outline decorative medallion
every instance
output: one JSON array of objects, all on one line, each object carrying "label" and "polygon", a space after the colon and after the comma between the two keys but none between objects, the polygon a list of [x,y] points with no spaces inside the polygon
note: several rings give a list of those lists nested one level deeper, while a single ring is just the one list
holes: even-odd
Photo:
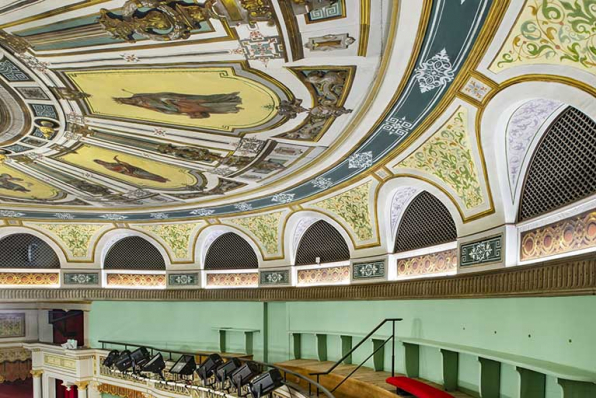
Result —
[{"label": "decorative medallion", "polygon": [[382,261],[355,263],[351,266],[353,271],[352,278],[355,280],[376,279],[385,277],[385,260]]},{"label": "decorative medallion", "polygon": [[286,270],[267,271],[262,270],[259,275],[260,275],[260,286],[283,285],[288,285],[290,282],[290,271]]},{"label": "decorative medallion", "polygon": [[198,273],[174,273],[172,274],[168,274],[168,284],[171,286],[194,286],[198,285],[199,281],[199,277]]},{"label": "decorative medallion", "polygon": [[63,275],[65,285],[99,285],[99,280],[100,276],[99,273],[94,273],[78,272],[74,273],[66,272]]},{"label": "decorative medallion", "polygon": [[460,267],[466,267],[478,265],[482,265],[492,263],[498,263],[502,261],[502,235],[470,243],[462,244],[460,247]]}]

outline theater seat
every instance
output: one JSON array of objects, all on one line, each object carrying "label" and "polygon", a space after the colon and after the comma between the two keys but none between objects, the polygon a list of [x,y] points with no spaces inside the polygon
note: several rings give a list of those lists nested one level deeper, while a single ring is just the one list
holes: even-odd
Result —
[{"label": "theater seat", "polygon": [[438,389],[426,384],[410,378],[401,376],[402,377],[389,377],[386,381],[387,383],[392,385],[401,390],[409,393],[413,395],[418,398],[454,398],[452,395],[444,391]]}]

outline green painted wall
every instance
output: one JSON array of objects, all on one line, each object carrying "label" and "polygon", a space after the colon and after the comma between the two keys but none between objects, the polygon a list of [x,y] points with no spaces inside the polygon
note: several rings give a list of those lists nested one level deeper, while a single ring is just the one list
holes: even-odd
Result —
[{"label": "green painted wall", "polygon": [[[262,361],[266,350],[268,362],[278,362],[292,358],[292,344],[289,332],[309,332],[322,331],[364,335],[386,317],[404,317],[397,330],[399,336],[415,337],[486,348],[593,370],[596,365],[596,319],[593,315],[596,307],[596,296],[580,297],[394,301],[314,302],[257,303],[245,302],[94,302],[90,315],[90,339],[95,347],[98,340],[128,341],[175,349],[192,350],[218,350],[219,337],[215,328],[220,326],[261,329],[261,334],[255,336],[255,356]],[[421,376],[440,383],[442,378],[439,350],[424,347],[421,351]],[[468,390],[478,391],[477,370],[470,370],[477,363],[476,358],[464,358],[459,378]],[[501,368],[503,397],[515,397],[519,379],[514,369],[505,366]],[[302,358],[317,358],[315,335],[305,334],[302,339]],[[341,342],[338,337],[329,336],[328,360],[337,360],[341,355]],[[560,397],[560,390],[554,379],[547,382],[547,394],[549,398]],[[372,343],[368,342],[362,350],[354,355],[353,363],[358,363],[371,352]],[[242,334],[230,340],[228,351],[241,351],[243,345]],[[398,371],[403,372],[403,348],[399,344],[396,351]],[[388,349],[385,355],[385,369],[390,370],[390,353]],[[389,327],[379,331],[383,335],[390,335]],[[267,328],[267,345],[263,332]]]}]

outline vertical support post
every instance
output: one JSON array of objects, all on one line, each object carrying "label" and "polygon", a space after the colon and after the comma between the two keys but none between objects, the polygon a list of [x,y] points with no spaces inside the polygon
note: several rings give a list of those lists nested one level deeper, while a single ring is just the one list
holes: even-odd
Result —
[{"label": "vertical support post", "polygon": [[327,334],[316,334],[317,348],[317,354],[319,361],[324,362],[322,361],[327,361]]},{"label": "vertical support post", "polygon": [[77,386],[78,398],[88,398],[88,388],[89,382],[87,381],[82,381],[80,382],[76,382],[75,385]]},{"label": "vertical support post", "polygon": [[587,382],[583,382],[567,380],[563,379],[557,379],[557,383],[562,387],[563,393],[562,398],[575,398],[592,397],[596,396],[596,384]]},{"label": "vertical support post", "polygon": [[226,352],[226,330],[224,329],[220,329],[219,332],[220,343],[219,346],[221,354]]},{"label": "vertical support post", "polygon": [[444,387],[446,391],[453,391],[457,390],[458,384],[458,364],[459,356],[458,352],[441,349],[442,358],[443,366],[443,373]]},{"label": "vertical support post", "polygon": [[395,321],[392,321],[392,354],[391,371],[392,377],[395,377]]},{"label": "vertical support post", "polygon": [[294,359],[301,359],[301,333],[292,333],[293,341],[293,347]]},{"label": "vertical support post", "polygon": [[[342,351],[342,357],[344,357],[352,348],[352,336],[345,335],[341,335]],[[344,359],[344,364],[352,364],[352,354],[351,354]]]},{"label": "vertical support post", "polygon": [[254,332],[252,331],[246,331],[244,332],[245,336],[245,352],[248,356],[253,354],[253,340]]},{"label": "vertical support post", "polygon": [[405,361],[406,375],[411,378],[419,378],[419,345],[415,344],[405,343],[404,341],[405,353]]},{"label": "vertical support post", "polygon": [[32,374],[33,378],[33,398],[42,398],[42,382],[41,377],[43,373],[43,370],[31,370],[30,373]]},{"label": "vertical support post", "polygon": [[268,340],[269,322],[268,315],[269,305],[267,302],[263,302],[263,316],[262,335],[263,357],[263,362],[267,363],[269,362],[268,357]]},{"label": "vertical support post", "polygon": [[479,357],[478,359],[480,363],[480,395],[484,398],[500,398],[500,376],[501,364],[500,362]]},{"label": "vertical support post", "polygon": [[546,390],[546,375],[527,369],[519,367],[516,367],[516,369],[520,375],[520,397],[529,398],[545,398]]},{"label": "vertical support post", "polygon": [[[384,371],[384,357],[385,347],[380,348],[386,340],[376,339],[372,338],[373,348],[373,352],[376,351],[376,352],[373,356],[373,369],[376,371]],[[377,351],[375,350],[380,349]]]}]

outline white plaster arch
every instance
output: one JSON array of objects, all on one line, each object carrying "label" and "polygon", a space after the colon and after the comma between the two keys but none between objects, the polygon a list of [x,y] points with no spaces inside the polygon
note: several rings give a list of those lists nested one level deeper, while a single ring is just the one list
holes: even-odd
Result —
[{"label": "white plaster arch", "polygon": [[[502,209],[505,223],[515,223],[518,197],[522,184],[517,184],[517,192],[514,192],[515,201],[512,201],[506,150],[507,146],[506,135],[509,122],[516,110],[529,101],[537,99],[544,99],[558,101],[565,105],[573,106],[592,118],[596,120],[596,103],[593,96],[577,88],[560,83],[531,81],[516,84],[505,89],[495,95],[487,105],[481,118],[481,142],[485,157],[487,170],[493,193],[493,197],[496,209]],[[519,173],[519,178],[522,182],[533,150],[550,123],[548,119],[533,140],[534,145],[529,147]]]},{"label": "white plaster arch", "polygon": [[0,228],[0,240],[8,236],[16,234],[29,234],[34,236],[40,239],[49,245],[54,251],[58,257],[60,263],[60,267],[63,268],[68,262],[64,251],[57,242],[53,240],[48,236],[44,234],[39,231],[32,228],[21,226],[9,226]]},{"label": "white plaster arch", "polygon": [[130,229],[120,228],[111,230],[104,234],[97,243],[94,255],[96,263],[103,270],[105,257],[112,246],[123,238],[135,236],[140,237],[146,240],[156,247],[164,259],[166,271],[171,268],[171,261],[167,252],[160,242],[149,235],[139,231]]},{"label": "white plaster arch", "polygon": [[294,265],[295,263],[297,249],[301,238],[305,231],[314,223],[321,220],[325,221],[331,225],[340,233],[347,245],[350,253],[350,257],[353,257],[355,252],[355,248],[351,238],[346,229],[340,224],[327,215],[320,212],[309,210],[304,210],[292,214],[288,219],[285,226],[284,237],[284,251],[287,257],[289,253],[290,265]]},{"label": "white plaster arch", "polygon": [[[451,199],[442,191],[433,185],[425,181],[409,177],[398,177],[389,180],[383,184],[379,193],[377,204],[380,216],[379,219],[381,239],[381,243],[388,254],[392,253],[394,247],[395,239],[403,211],[411,201],[423,191],[427,191],[441,201],[448,210],[455,224],[458,235],[461,235],[463,228],[463,221],[458,209]],[[404,199],[399,208],[393,209],[393,212],[397,212],[395,221],[392,225],[392,207],[394,200],[399,193],[405,192],[408,190],[413,193]]]},{"label": "white plaster arch", "polygon": [[240,236],[251,246],[257,257],[259,268],[263,263],[263,256],[261,250],[254,240],[248,235],[239,229],[226,225],[213,225],[203,229],[197,239],[195,249],[195,264],[198,264],[198,269],[205,270],[205,260],[207,252],[212,243],[220,236],[226,233],[232,232]]}]

